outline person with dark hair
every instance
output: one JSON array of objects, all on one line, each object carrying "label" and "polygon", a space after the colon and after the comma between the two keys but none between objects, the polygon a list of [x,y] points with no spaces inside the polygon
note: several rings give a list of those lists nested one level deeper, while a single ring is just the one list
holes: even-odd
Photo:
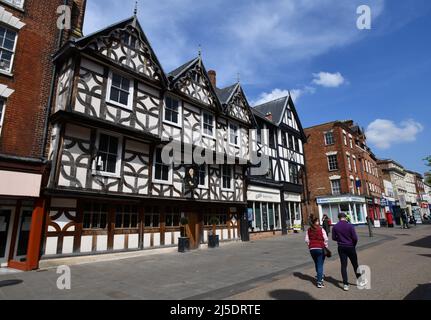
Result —
[{"label": "person with dark hair", "polygon": [[[362,275],[357,272],[359,267],[357,254],[356,250],[356,246],[358,242],[358,238],[355,229],[353,225],[347,222],[347,217],[345,213],[340,213],[338,217],[340,221],[334,226],[333,230],[332,239],[337,242],[338,246],[338,251],[340,259],[341,265],[341,271],[343,282],[343,291],[349,291],[349,285],[348,276],[347,272],[348,260],[350,260],[357,278],[359,279]],[[363,287],[367,285],[368,281],[363,279],[359,284],[359,286]]]},{"label": "person with dark hair", "polygon": [[328,236],[330,234],[331,222],[331,221],[327,215],[325,214],[323,217],[322,223],[322,227],[326,232]]},{"label": "person with dark hair", "polygon": [[325,248],[328,248],[328,238],[325,230],[320,227],[320,223],[319,218],[314,218],[310,222],[311,226],[308,230],[306,234],[305,240],[309,248],[312,257],[314,262],[317,275],[317,288],[323,288],[324,284],[323,280],[324,274]]}]

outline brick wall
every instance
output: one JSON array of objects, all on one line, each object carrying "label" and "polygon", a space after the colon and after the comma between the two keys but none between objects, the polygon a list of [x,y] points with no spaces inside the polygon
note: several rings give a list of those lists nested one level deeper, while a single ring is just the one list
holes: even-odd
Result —
[{"label": "brick wall", "polygon": [[[15,91],[6,102],[6,109],[2,132],[0,138],[0,154],[38,158],[43,157],[43,135],[53,69],[51,57],[57,50],[57,42],[60,31],[57,27],[57,7],[65,4],[64,0],[25,0],[23,11],[14,8],[0,1],[0,5],[26,24],[18,33],[17,44],[11,77],[0,74],[0,83],[4,84]],[[78,0],[78,5],[85,6],[85,0]],[[83,18],[78,18],[77,22],[82,23]]]}]

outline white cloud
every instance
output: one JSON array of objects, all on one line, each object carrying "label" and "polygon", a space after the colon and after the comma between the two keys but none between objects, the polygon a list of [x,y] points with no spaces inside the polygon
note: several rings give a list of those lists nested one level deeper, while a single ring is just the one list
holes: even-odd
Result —
[{"label": "white cloud", "polygon": [[368,125],[366,132],[367,140],[378,148],[381,149],[389,149],[394,144],[396,144],[416,141],[417,135],[424,130],[423,125],[411,119],[402,122],[398,125],[390,120],[381,119],[377,119]]},{"label": "white cloud", "polygon": [[[291,65],[295,66],[298,61],[306,61],[327,52],[332,49],[345,46],[361,39],[367,34],[358,30],[355,24],[357,16],[356,9],[358,5],[371,2],[374,22],[383,12],[385,0],[353,0],[349,1],[329,0],[275,0],[259,1],[239,0],[235,1],[225,0],[200,1],[190,0],[165,0],[161,1],[149,0],[140,2],[139,19],[165,70],[169,71],[197,55],[198,45],[202,45],[204,61],[206,66],[217,70],[220,86],[229,85],[236,81],[238,71],[244,84],[256,84],[260,87],[266,86],[269,81],[277,82],[286,81],[287,77],[295,78],[294,74],[286,73],[287,68]],[[116,0],[91,0],[88,4],[85,26],[86,34],[133,15],[134,1],[125,2]]]},{"label": "white cloud", "polygon": [[322,72],[313,74],[314,79],[313,80],[314,84],[329,88],[335,88],[340,86],[346,82],[345,78],[339,72],[335,73]]},{"label": "white cloud", "polygon": [[[266,92],[260,94],[257,100],[250,103],[254,106],[260,105],[274,100],[288,96],[289,96],[289,90],[284,90],[276,88],[270,92],[266,93]],[[296,102],[299,98],[305,94],[314,94],[315,92],[315,88],[306,86],[307,87],[305,87],[301,89],[294,89],[290,90],[290,94],[294,102]]]}]

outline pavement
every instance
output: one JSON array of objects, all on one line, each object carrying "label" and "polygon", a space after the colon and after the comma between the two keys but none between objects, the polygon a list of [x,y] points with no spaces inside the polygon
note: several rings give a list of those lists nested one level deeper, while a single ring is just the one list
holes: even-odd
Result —
[{"label": "pavement", "polygon": [[[226,244],[216,249],[201,249],[183,254],[172,252],[81,264],[70,266],[71,274],[71,290],[61,290],[57,289],[57,281],[61,275],[53,268],[24,273],[0,274],[0,299],[14,299],[71,300],[90,299],[102,300],[111,299],[178,300],[189,299],[197,300],[204,299],[327,299],[403,299],[407,297],[430,298],[430,286],[431,276],[430,269],[431,226],[421,226],[411,230],[391,229],[375,229],[374,238],[368,237],[368,229],[358,227],[360,264],[370,265],[372,271],[371,290],[362,291],[354,288],[346,294],[337,286],[340,276],[338,259],[336,255],[326,263],[327,286],[319,291],[313,284],[314,270],[304,239],[304,234],[293,234],[245,243],[237,242]],[[336,253],[335,244],[331,242],[332,250]]]}]

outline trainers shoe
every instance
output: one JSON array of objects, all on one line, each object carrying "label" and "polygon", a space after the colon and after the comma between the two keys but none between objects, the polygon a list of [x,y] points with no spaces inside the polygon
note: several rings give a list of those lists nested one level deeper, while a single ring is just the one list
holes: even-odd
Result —
[{"label": "trainers shoe", "polygon": [[317,282],[317,288],[323,288],[324,286],[324,284],[319,282],[318,284]]},{"label": "trainers shoe", "polygon": [[349,291],[349,285],[344,285],[343,288],[344,291]]}]

